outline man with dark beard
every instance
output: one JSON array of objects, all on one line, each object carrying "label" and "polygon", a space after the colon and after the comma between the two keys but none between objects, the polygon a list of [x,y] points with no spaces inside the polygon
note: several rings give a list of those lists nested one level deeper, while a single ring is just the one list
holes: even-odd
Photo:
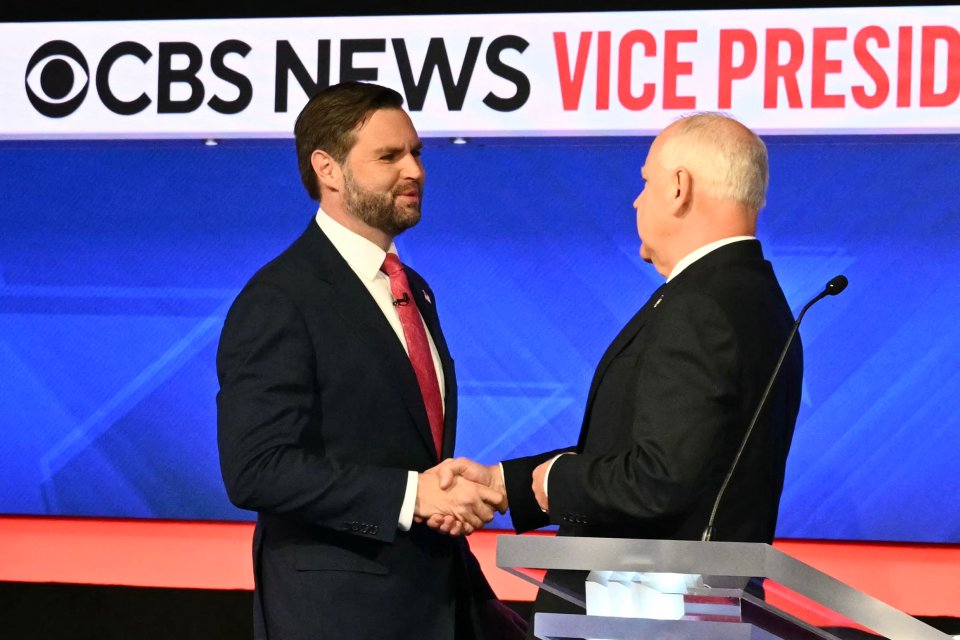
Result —
[{"label": "man with dark beard", "polygon": [[[514,637],[522,631],[508,611],[500,607],[461,536],[490,521],[502,494],[464,479],[441,491],[436,475],[423,473],[453,453],[456,421],[456,386],[453,363],[441,332],[432,291],[419,275],[400,263],[392,238],[419,222],[424,178],[420,141],[398,93],[387,88],[354,82],[332,86],[311,98],[294,126],[299,167],[306,190],[322,204],[302,236],[249,280],[226,317],[218,352],[218,440],[223,478],[232,503],[258,513],[254,539],[255,637],[287,640],[335,638],[450,638]],[[444,534],[428,528],[422,521],[435,513],[448,516],[457,523]]]}]

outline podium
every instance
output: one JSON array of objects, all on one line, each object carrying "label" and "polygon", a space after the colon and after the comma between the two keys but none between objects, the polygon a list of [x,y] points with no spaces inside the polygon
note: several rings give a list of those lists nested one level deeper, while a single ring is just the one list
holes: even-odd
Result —
[{"label": "podium", "polygon": [[[533,634],[544,640],[575,639],[638,640],[846,640],[857,638],[885,638],[889,640],[953,640],[950,636],[795,559],[767,544],[749,543],[503,535],[497,540],[497,566],[581,608],[583,613],[536,613],[533,622]],[[571,576],[575,585],[590,573],[584,591],[569,588]],[[563,575],[564,581],[550,578]],[[543,577],[544,568],[552,572]]]}]

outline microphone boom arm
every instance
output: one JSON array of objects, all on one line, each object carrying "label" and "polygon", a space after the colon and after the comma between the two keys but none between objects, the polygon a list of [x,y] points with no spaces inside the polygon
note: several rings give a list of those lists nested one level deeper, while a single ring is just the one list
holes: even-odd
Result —
[{"label": "microphone boom arm", "polygon": [[702,533],[701,541],[711,541],[714,531],[714,524],[718,509],[723,496],[749,440],[751,434],[764,408],[768,397],[778,377],[780,370],[792,344],[801,322],[808,309],[816,302],[828,295],[837,295],[845,289],[848,283],[847,277],[839,275],[829,281],[823,290],[803,307],[795,322],[764,391],[742,439],[738,450],[719,490],[706,526]]}]

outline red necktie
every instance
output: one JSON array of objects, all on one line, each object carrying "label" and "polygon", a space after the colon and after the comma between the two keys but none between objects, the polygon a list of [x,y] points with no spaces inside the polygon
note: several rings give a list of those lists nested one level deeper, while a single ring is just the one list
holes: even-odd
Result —
[{"label": "red necktie", "polygon": [[389,277],[391,290],[402,326],[409,356],[415,372],[423,398],[430,427],[438,457],[442,457],[443,427],[443,410],[439,385],[433,358],[423,322],[411,293],[410,287],[405,273],[397,255],[388,252],[381,270]]}]

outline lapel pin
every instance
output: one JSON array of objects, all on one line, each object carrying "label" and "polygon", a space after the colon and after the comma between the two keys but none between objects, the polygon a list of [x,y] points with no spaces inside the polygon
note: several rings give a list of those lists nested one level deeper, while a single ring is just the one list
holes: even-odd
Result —
[{"label": "lapel pin", "polygon": [[656,308],[660,303],[663,300],[664,296],[662,293],[655,302],[653,306],[653,308]]}]

